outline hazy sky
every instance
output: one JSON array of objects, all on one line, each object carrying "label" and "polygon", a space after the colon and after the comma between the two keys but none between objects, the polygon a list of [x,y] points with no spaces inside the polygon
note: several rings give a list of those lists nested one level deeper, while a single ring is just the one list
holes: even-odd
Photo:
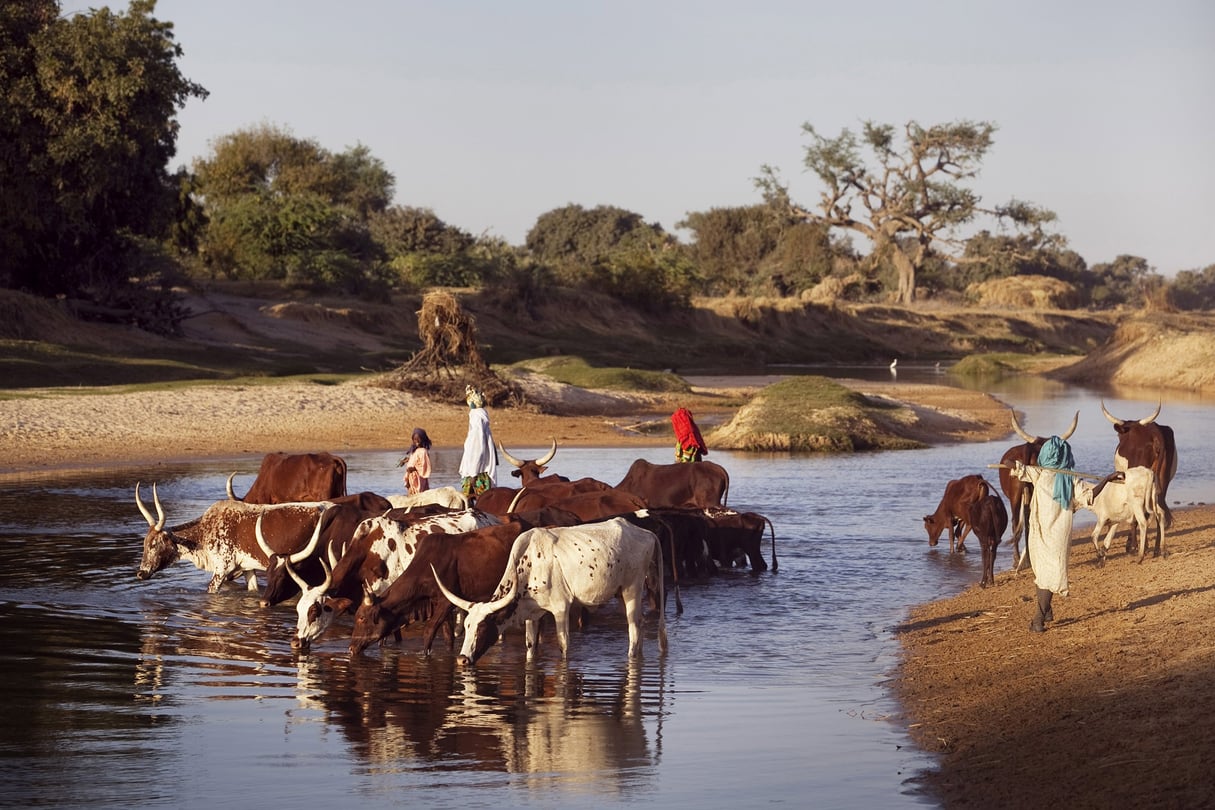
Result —
[{"label": "hazy sky", "polygon": [[[192,100],[180,114],[179,164],[210,154],[213,138],[262,123],[277,125],[337,153],[361,142],[395,174],[397,204],[431,208],[442,219],[475,235],[487,232],[519,245],[540,214],[567,204],[619,206],[673,231],[688,212],[757,203],[753,180],[764,163],[776,166],[800,204],[812,207],[821,191],[814,176],[803,171],[804,122],[830,137],[864,122],[937,124],[964,119],[994,122],[999,130],[974,187],[988,206],[1021,198],[1056,211],[1059,229],[1091,266],[1123,254],[1141,256],[1163,274],[1215,264],[1215,3],[1205,0],[1071,2],[1067,0],[800,2],[689,0],[415,2],[382,0],[158,0],[155,16],[174,23],[184,75],[211,91],[206,101]],[[105,4],[63,1],[64,12]]]}]

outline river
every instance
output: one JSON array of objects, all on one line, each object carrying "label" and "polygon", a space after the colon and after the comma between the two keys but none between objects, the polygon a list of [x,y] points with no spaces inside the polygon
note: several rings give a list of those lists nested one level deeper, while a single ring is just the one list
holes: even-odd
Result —
[{"label": "river", "polygon": [[[948,479],[989,468],[1014,439],[853,456],[711,453],[731,474],[730,505],[768,515],[776,527],[779,573],[732,570],[704,583],[684,584],[682,616],[668,605],[669,654],[659,655],[652,619],[647,622],[643,659],[629,663],[624,623],[617,611],[600,612],[588,629],[574,633],[567,662],[548,644],[528,666],[518,636],[509,636],[470,670],[458,668],[445,644],[424,658],[416,635],[351,660],[340,626],[304,656],[291,651],[292,605],[264,609],[239,587],[207,595],[208,575],[181,561],[145,583],[134,579],[146,524],[133,503],[135,483],[156,483],[171,525],[196,516],[223,494],[227,473],[239,471],[237,490],[251,482],[257,461],[221,460],[22,478],[0,493],[0,801],[2,807],[365,807],[755,807],[893,808],[934,806],[909,780],[933,762],[905,736],[887,685],[900,652],[892,631],[911,605],[957,592],[980,577],[980,555],[928,548],[921,518],[934,508]],[[1029,379],[999,387],[994,393],[1023,412],[1025,429],[1049,436],[1082,413],[1072,443],[1079,470],[1111,470],[1115,433],[1100,413],[1099,394]],[[1175,506],[1211,499],[1215,475],[1210,401],[1197,396],[1166,399],[1160,420],[1177,431],[1181,467],[1168,499]],[[636,456],[666,464],[670,449],[559,449],[552,472],[616,483]],[[347,453],[350,491],[399,492],[395,453]],[[1143,416],[1155,408],[1155,398],[1106,398],[1118,416]],[[458,450],[437,451],[434,486],[454,481]],[[1008,542],[1000,546],[997,572],[1012,564]],[[535,457],[547,448],[511,447],[514,456]]]}]

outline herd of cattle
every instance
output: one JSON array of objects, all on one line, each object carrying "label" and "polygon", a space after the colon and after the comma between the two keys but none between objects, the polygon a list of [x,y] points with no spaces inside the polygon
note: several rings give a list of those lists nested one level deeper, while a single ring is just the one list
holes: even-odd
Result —
[{"label": "herd of cattle", "polygon": [[[1178,459],[1173,429],[1155,422],[1160,412],[1159,402],[1153,414],[1137,420],[1118,419],[1102,405],[1102,413],[1113,425],[1118,440],[1114,455],[1115,472],[1094,485],[1085,482],[1077,486],[1073,506],[1092,511],[1097,519],[1091,535],[1099,564],[1103,564],[1114,534],[1123,523],[1129,526],[1126,546],[1127,554],[1134,552],[1134,539],[1138,536],[1138,563],[1145,559],[1149,522],[1156,520],[1155,556],[1163,555],[1164,531],[1173,521],[1166,501],[1167,489],[1177,470]],[[942,498],[934,513],[923,518],[930,546],[936,546],[944,529],[950,529],[950,551],[965,551],[964,540],[972,530],[982,548],[982,588],[994,583],[994,555],[1012,516],[1011,537],[1015,571],[1023,570],[1030,561],[1027,532],[1032,486],[1011,475],[1014,464],[1037,465],[1038,454],[1047,438],[1026,433],[1010,410],[1012,428],[1024,442],[1007,449],[997,466],[1000,486],[1010,505],[1010,511],[980,473],[948,481]],[[1067,431],[1059,438],[1069,439],[1078,422],[1078,411]],[[1026,538],[1025,554],[1020,553],[1020,540]],[[1098,541],[1105,532],[1104,544]]]},{"label": "herd of cattle", "polygon": [[298,596],[292,647],[304,652],[344,614],[354,614],[350,650],[353,655],[417,622],[426,622],[423,646],[428,653],[439,630],[446,627],[454,645],[455,610],[464,612],[461,663],[472,664],[510,627],[523,626],[528,659],[534,656],[539,618],[552,614],[561,651],[566,652],[569,619],[620,596],[628,621],[630,657],[641,653],[641,621],[647,601],[657,615],[659,646],[665,651],[666,580],[671,583],[677,610],[683,610],[678,582],[685,577],[705,578],[723,568],[749,563],[753,572],[768,570],[760,549],[767,531],[772,540],[772,571],[777,570],[774,526],[765,516],[726,507],[730,477],[724,468],[711,462],[657,465],[639,458],[615,487],[590,477],[575,480],[544,474],[556,451],[556,441],[542,458],[522,461],[499,448],[512,465],[520,487],[493,487],[469,502],[459,491],[447,486],[413,496],[383,496],[369,492],[346,494],[346,461],[327,453],[266,455],[254,483],[242,499],[235,494],[229,475],[226,495],[197,518],[169,527],[156,487],[152,485],[153,517],[136,484],[135,500],[148,526],[137,576],[144,580],[182,558],[211,574],[210,592],[243,575],[248,589],[257,593],[259,571],[265,579],[260,601],[267,607]]}]

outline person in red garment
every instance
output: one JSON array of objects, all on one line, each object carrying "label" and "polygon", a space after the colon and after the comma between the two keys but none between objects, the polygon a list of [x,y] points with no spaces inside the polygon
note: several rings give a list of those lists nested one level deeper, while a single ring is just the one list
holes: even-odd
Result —
[{"label": "person in red garment", "polygon": [[679,407],[672,415],[671,419],[676,438],[676,462],[694,462],[702,460],[702,457],[708,454],[708,450],[690,411],[684,407]]}]

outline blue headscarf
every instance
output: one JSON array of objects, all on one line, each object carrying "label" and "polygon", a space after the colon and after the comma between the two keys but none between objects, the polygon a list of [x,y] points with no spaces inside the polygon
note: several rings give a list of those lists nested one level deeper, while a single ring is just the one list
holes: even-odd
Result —
[{"label": "blue headscarf", "polygon": [[[1043,467],[1069,470],[1074,468],[1074,461],[1070,445],[1064,440],[1057,436],[1051,436],[1043,445],[1038,454],[1038,464]],[[1055,473],[1052,498],[1064,509],[1070,509],[1074,490],[1074,476]]]}]

